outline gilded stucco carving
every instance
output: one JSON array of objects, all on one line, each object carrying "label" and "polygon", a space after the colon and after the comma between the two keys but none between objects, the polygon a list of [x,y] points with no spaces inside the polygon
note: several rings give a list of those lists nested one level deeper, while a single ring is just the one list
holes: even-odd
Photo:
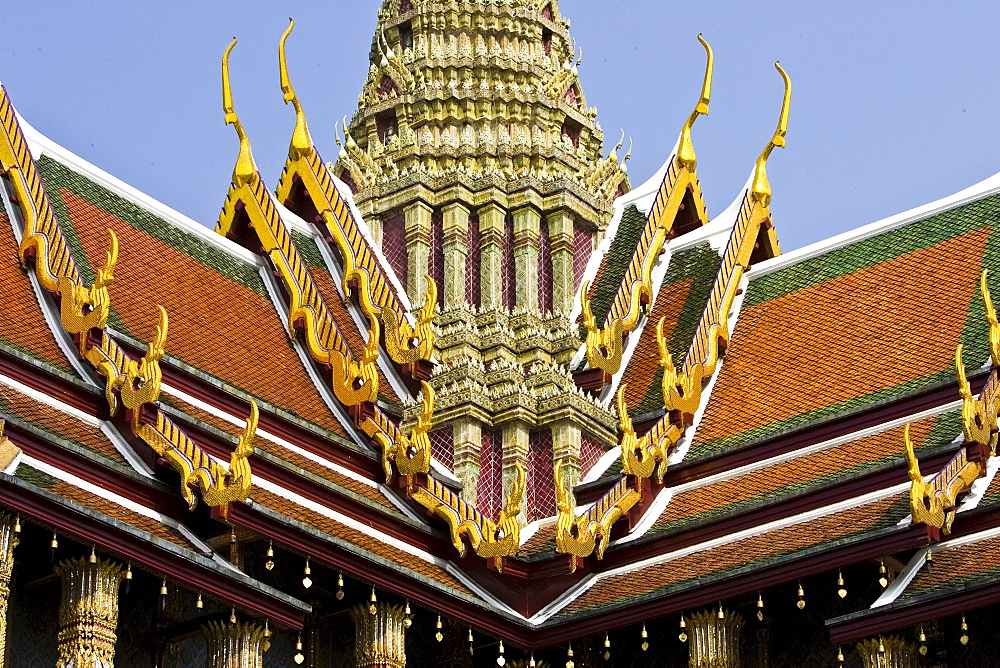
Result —
[{"label": "gilded stucco carving", "polygon": [[409,490],[411,497],[430,511],[445,520],[449,527],[452,541],[457,550],[464,556],[466,552],[466,539],[478,556],[493,560],[497,569],[503,571],[503,557],[515,555],[520,543],[520,525],[517,518],[524,499],[526,472],[523,466],[517,463],[517,476],[507,496],[503,507],[496,521],[486,517],[434,478],[426,478],[426,485],[414,485]]},{"label": "gilded stucco carving", "polygon": [[[5,90],[0,89],[0,165],[7,173],[22,215],[23,232],[19,250],[22,262],[33,267],[40,284],[52,293],[60,295],[60,323],[78,344],[80,354],[105,380],[105,395],[113,416],[123,407],[129,411],[129,422],[132,432],[181,473],[181,493],[192,508],[197,502],[190,488],[199,489],[203,500],[210,505],[219,505],[222,513],[226,514],[229,502],[245,499],[250,487],[251,473],[247,458],[251,452],[256,420],[250,421],[230,462],[231,470],[227,471],[184,434],[156,405],[160,391],[160,362],[167,333],[167,312],[159,306],[159,326],[146,354],[138,361],[130,357],[104,328],[110,311],[109,285],[113,282],[114,267],[118,258],[117,236],[109,229],[109,246],[104,264],[89,287],[84,283],[53,211]],[[256,405],[250,409],[256,416]]]},{"label": "gilded stucco carving", "polygon": [[707,64],[701,96],[694,110],[683,127],[677,151],[670,161],[669,167],[651,208],[637,246],[604,322],[598,323],[592,311],[589,296],[589,282],[583,285],[580,293],[583,319],[586,330],[586,351],[588,366],[603,371],[605,384],[621,369],[623,355],[624,338],[636,327],[653,298],[652,273],[663,251],[664,245],[672,233],[674,224],[686,194],[690,193],[695,201],[696,215],[704,225],[707,220],[695,170],[696,160],[690,136],[691,128],[698,116],[708,114],[712,78],[713,56],[709,44],[699,35],[699,40],[707,51]]},{"label": "gilded stucco carving", "polygon": [[[910,496],[912,521],[923,523],[949,535],[954,520],[959,497],[968,491],[975,481],[985,475],[989,458],[996,454],[998,435],[998,413],[1000,409],[1000,379],[996,367],[992,370],[979,397],[974,397],[967,379],[963,359],[963,345],[956,347],[955,362],[959,393],[962,400],[963,445],[944,467],[925,482],[910,436],[909,423],[904,430],[904,443],[909,475],[911,481]],[[981,278],[980,287],[990,328],[991,357],[996,365],[997,353],[996,339],[997,328],[995,311],[986,282],[987,273],[984,269]]]},{"label": "gilded stucco carving", "polygon": [[296,115],[296,124],[286,165],[276,191],[279,200],[287,202],[297,181],[302,183],[322,219],[325,235],[337,250],[343,268],[342,287],[344,295],[356,294],[361,309],[376,331],[381,326],[385,348],[390,359],[409,368],[411,374],[416,374],[420,368],[417,362],[423,360],[429,363],[433,350],[433,334],[432,325],[437,297],[437,285],[427,276],[428,294],[415,320],[403,307],[346,202],[336,187],[327,168],[310,138],[304,113],[288,77],[284,45],[294,25],[292,22],[281,39],[279,51],[281,86],[286,102],[293,104]]},{"label": "gilded stucco carving", "polygon": [[55,572],[61,579],[62,585],[59,615],[58,654],[57,668],[112,668],[114,663],[116,635],[119,613],[118,590],[126,572],[121,565],[99,558],[93,564],[82,558],[74,558],[62,562],[55,566]]},{"label": "gilded stucco carving", "polygon": [[[763,197],[752,188],[746,191],[711,292],[689,349],[680,370],[675,368],[663,332],[663,320],[657,323],[657,339],[663,376],[662,386],[665,410],[663,415],[644,436],[637,436],[624,401],[626,384],[619,386],[617,398],[624,476],[617,484],[578,518],[574,514],[569,491],[564,488],[556,465],[557,513],[557,546],[559,551],[583,557],[593,553],[600,558],[603,554],[611,526],[641,500],[641,495],[629,477],[646,478],[654,476],[661,482],[667,468],[668,458],[689,425],[702,400],[702,389],[718,366],[720,354],[729,338],[728,319],[741,282],[762,231],[766,231],[771,249],[777,251],[777,242],[770,224],[769,196]],[[777,67],[786,85],[777,129],[755,164],[754,175],[764,175],[766,161],[774,147],[784,145],[791,91],[790,81],[784,71]],[[588,330],[588,355],[592,346]],[[697,108],[689,122],[696,118]]]}]

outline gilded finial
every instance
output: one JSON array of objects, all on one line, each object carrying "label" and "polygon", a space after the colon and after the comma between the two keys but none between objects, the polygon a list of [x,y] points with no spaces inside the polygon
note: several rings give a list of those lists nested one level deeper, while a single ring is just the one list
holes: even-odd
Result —
[{"label": "gilded finial", "polygon": [[1000,322],[997,317],[997,313],[992,301],[990,291],[988,287],[988,269],[983,269],[980,280],[980,289],[985,309],[986,317],[990,325],[989,334],[990,349],[992,361],[995,366],[1000,366]]},{"label": "gilded finial", "polygon": [[239,138],[240,144],[240,151],[233,174],[233,183],[237,186],[254,183],[258,177],[248,138],[235,110],[232,99],[229,70],[229,57],[238,40],[235,36],[225,51],[222,60],[223,108],[225,115],[225,123],[233,125]]},{"label": "gilded finial", "polygon": [[293,104],[296,115],[296,123],[291,142],[290,149],[293,158],[299,158],[313,149],[313,144],[309,134],[304,113],[296,94],[290,82],[287,66],[285,47],[287,39],[294,28],[294,20],[290,17],[288,27],[281,37],[279,44],[280,87],[284,95],[284,102]]},{"label": "gilded finial", "polygon": [[771,198],[771,191],[766,172],[766,163],[774,147],[784,147],[787,128],[788,117],[791,95],[791,84],[790,79],[777,60],[775,66],[784,81],[784,93],[781,111],[777,127],[773,136],[758,158],[755,166],[752,193],[753,197],[764,206],[769,206]]},{"label": "gilded finial", "polygon": [[691,137],[691,131],[694,123],[698,116],[709,114],[709,108],[714,62],[714,55],[710,46],[699,32],[697,38],[706,50],[707,56],[706,69],[700,98],[695,108],[683,126],[677,154],[678,159],[681,165],[692,171],[696,168],[696,157]]},{"label": "gilded finial", "polygon": [[904,427],[903,439],[904,441],[905,455],[907,460],[908,476],[913,484],[922,485],[923,481],[923,477],[920,471],[919,462],[916,456],[914,447],[910,435],[910,425],[908,422]]}]

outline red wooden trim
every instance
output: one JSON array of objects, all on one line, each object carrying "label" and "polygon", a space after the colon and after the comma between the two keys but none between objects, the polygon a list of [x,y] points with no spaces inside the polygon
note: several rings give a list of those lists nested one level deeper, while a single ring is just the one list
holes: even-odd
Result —
[{"label": "red wooden trim", "polygon": [[59,501],[15,483],[7,476],[0,476],[0,491],[3,505],[71,537],[85,544],[92,543],[143,566],[153,572],[184,583],[194,589],[252,611],[277,623],[296,629],[302,629],[311,608],[303,603],[297,605],[264,591],[241,579],[226,577],[225,573],[168,550],[156,546],[151,542],[113,525],[100,523],[90,516],[80,513]]}]

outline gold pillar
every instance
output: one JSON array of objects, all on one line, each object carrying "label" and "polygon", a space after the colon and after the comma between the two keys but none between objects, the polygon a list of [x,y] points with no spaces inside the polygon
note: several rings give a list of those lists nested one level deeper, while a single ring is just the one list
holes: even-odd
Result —
[{"label": "gold pillar", "polygon": [[406,664],[405,645],[405,611],[403,607],[379,602],[372,604],[363,604],[351,608],[351,614],[355,624],[356,640],[356,660],[358,668],[404,668]]},{"label": "gold pillar", "polygon": [[431,272],[429,266],[432,217],[432,208],[420,200],[404,208],[405,239],[407,256],[407,266],[406,289],[413,303],[421,304],[426,293],[426,281],[425,276]]},{"label": "gold pillar", "polygon": [[479,209],[481,255],[480,284],[480,301],[483,308],[493,309],[502,305],[503,284],[502,279],[503,274],[502,265],[504,261],[503,254],[503,240],[505,228],[505,211],[500,207],[494,204],[489,204]]},{"label": "gold pillar", "polygon": [[19,538],[15,531],[16,517],[7,513],[0,513],[0,667],[8,665],[6,655],[7,619],[7,613],[11,579],[14,562],[14,549],[18,546]]},{"label": "gold pillar", "polygon": [[87,558],[66,559],[55,567],[56,574],[60,576],[62,583],[58,638],[59,650],[58,668],[112,668],[114,660],[118,614],[118,592],[120,584],[125,575],[125,570],[118,564],[100,558],[92,564]]},{"label": "gold pillar", "polygon": [[514,255],[516,272],[515,287],[515,306],[534,311],[538,311],[538,272],[540,221],[540,214],[532,207],[523,207],[513,212],[514,230]]},{"label": "gold pillar", "polygon": [[444,290],[444,303],[446,308],[453,308],[465,304],[466,258],[468,251],[468,232],[470,212],[468,208],[458,203],[453,203],[443,207],[443,233],[444,285],[438,286],[439,290]]},{"label": "gold pillar", "polygon": [[263,664],[263,654],[269,646],[265,627],[249,622],[212,621],[202,626],[202,632],[207,642],[208,668],[261,668]]},{"label": "gold pillar", "polygon": [[918,648],[912,643],[896,636],[887,636],[860,641],[856,646],[865,668],[917,668]]},{"label": "gold pillar", "polygon": [[551,213],[546,216],[549,230],[552,264],[552,280],[553,310],[568,314],[572,309],[575,295],[574,290],[574,218],[570,212],[564,210]]},{"label": "gold pillar", "polygon": [[477,482],[481,468],[480,453],[482,446],[482,424],[474,418],[464,417],[456,421],[453,426],[454,460],[454,473],[463,482],[462,498],[468,503],[475,507],[477,500]]},{"label": "gold pillar", "polygon": [[725,610],[720,620],[718,608],[697,613],[687,618],[689,634],[689,668],[738,668],[742,665],[740,655],[740,634],[744,622],[739,614]]}]

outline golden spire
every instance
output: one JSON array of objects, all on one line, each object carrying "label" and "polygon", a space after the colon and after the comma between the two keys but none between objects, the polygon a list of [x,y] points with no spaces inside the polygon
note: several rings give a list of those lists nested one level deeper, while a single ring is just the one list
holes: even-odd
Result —
[{"label": "golden spire", "polygon": [[784,80],[784,94],[780,116],[776,130],[772,138],[760,155],[755,165],[752,189],[752,196],[765,207],[769,205],[771,198],[771,191],[766,172],[766,162],[774,147],[784,147],[786,134],[791,94],[791,83],[787,74],[777,60],[774,65]]},{"label": "golden spire", "polygon": [[693,124],[699,115],[705,115],[709,114],[709,108],[714,60],[713,52],[710,46],[699,33],[697,37],[699,42],[703,45],[707,53],[706,69],[700,98],[695,108],[683,126],[677,154],[679,162],[689,170],[694,171],[696,164],[696,158],[691,136]]},{"label": "golden spire", "polygon": [[284,95],[284,102],[293,104],[296,115],[296,123],[291,142],[290,151],[293,158],[298,158],[312,150],[313,146],[306,122],[305,116],[300,103],[290,81],[288,74],[285,50],[286,41],[294,28],[294,21],[291,17],[288,27],[281,37],[279,44],[280,87]]},{"label": "golden spire", "polygon": [[257,178],[257,172],[247,135],[234,109],[230,84],[229,67],[229,56],[237,41],[235,37],[225,51],[222,60],[223,109],[225,114],[225,123],[233,125],[240,140],[240,151],[233,174],[233,183],[238,186],[254,183]]}]

